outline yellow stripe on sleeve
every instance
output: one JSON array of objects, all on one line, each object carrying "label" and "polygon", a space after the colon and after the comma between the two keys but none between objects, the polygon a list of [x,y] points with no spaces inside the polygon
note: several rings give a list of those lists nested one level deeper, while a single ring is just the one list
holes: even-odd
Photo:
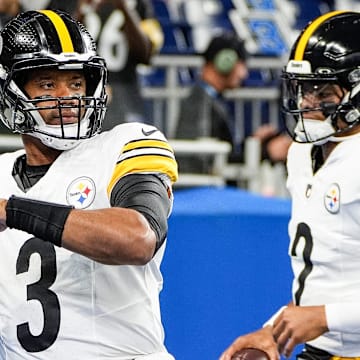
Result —
[{"label": "yellow stripe on sleeve", "polygon": [[120,156],[109,183],[107,190],[109,194],[116,183],[120,178],[128,174],[139,173],[159,173],[166,174],[170,179],[172,183],[176,182],[178,178],[178,172],[177,163],[175,159],[173,150],[169,143],[163,140],[149,139],[142,139],[127,143],[122,149]]},{"label": "yellow stripe on sleeve", "polygon": [[125,152],[136,149],[145,148],[159,148],[167,150],[173,153],[173,150],[171,146],[167,142],[160,140],[152,139],[148,139],[150,140],[138,140],[131,142],[130,142],[123,147],[123,152]]},{"label": "yellow stripe on sleeve", "polygon": [[38,10],[50,19],[54,26],[58,35],[60,42],[62,50],[62,52],[74,52],[74,47],[71,38],[70,34],[66,25],[62,19],[58,14],[53,11],[49,10]]}]

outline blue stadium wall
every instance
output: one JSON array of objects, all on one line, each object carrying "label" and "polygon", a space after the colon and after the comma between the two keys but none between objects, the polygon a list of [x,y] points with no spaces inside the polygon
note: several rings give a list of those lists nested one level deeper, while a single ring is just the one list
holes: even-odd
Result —
[{"label": "blue stadium wall", "polygon": [[167,247],[162,267],[164,278],[164,288],[161,294],[162,315],[166,333],[166,344],[170,352],[179,360],[216,360],[233,339],[240,335],[251,331],[259,327],[281,306],[290,300],[292,274],[287,253],[288,247],[287,226],[290,214],[290,201],[285,199],[264,198],[238,189],[200,188],[202,189],[176,190],[173,214],[169,221],[169,231]]}]

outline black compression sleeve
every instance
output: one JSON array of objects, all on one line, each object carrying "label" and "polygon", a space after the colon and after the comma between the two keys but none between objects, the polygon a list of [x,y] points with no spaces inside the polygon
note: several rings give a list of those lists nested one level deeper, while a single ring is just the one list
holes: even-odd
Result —
[{"label": "black compression sleeve", "polygon": [[13,196],[11,196],[7,202],[6,211],[6,224],[9,228],[13,228],[25,231],[45,241],[49,241],[58,246],[61,246],[62,242],[62,234],[66,220],[73,207],[34,200]]},{"label": "black compression sleeve", "polygon": [[168,229],[167,220],[171,204],[165,184],[155,175],[143,174],[131,174],[120,179],[114,187],[112,191],[110,200],[111,206],[130,208],[139,211],[148,221],[151,227],[157,235],[157,243],[156,250],[158,250],[166,238]]}]

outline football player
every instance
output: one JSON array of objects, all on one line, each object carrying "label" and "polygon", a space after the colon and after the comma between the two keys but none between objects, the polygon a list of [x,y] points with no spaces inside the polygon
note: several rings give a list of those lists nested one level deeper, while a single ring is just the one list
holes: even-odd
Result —
[{"label": "football player", "polygon": [[301,32],[292,49],[289,61],[283,72],[284,95],[283,107],[288,128],[294,140],[289,150],[287,161],[288,175],[287,185],[292,199],[292,212],[289,227],[290,242],[289,251],[294,277],[292,288],[292,301],[280,310],[258,331],[240,337],[221,355],[221,360],[229,360],[236,351],[246,347],[256,347],[266,351],[271,360],[278,360],[280,353],[289,358],[297,344],[305,344],[302,352],[297,355],[297,359],[318,360],[353,358],[360,356],[360,261],[360,165],[357,154],[360,148],[360,45],[357,37],[360,31],[360,13],[345,11],[335,11],[323,15],[314,20]]},{"label": "football player", "polygon": [[164,345],[164,334],[160,316],[159,295],[162,285],[162,277],[159,269],[164,252],[167,233],[167,220],[172,208],[172,184],[177,178],[177,166],[172,149],[161,132],[153,127],[138,123],[120,125],[107,132],[100,133],[106,107],[106,95],[105,90],[107,70],[103,59],[97,55],[94,43],[86,28],[62,11],[26,11],[9,22],[0,33],[0,119],[15,133],[21,133],[24,149],[0,155],[0,245],[0,359],[62,359],[173,360]]}]

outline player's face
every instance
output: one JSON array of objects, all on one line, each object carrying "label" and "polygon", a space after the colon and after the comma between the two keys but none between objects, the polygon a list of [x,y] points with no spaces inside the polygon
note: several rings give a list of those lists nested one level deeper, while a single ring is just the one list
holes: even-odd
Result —
[{"label": "player's face", "polygon": [[[324,104],[339,104],[344,95],[344,91],[339,85],[332,83],[322,83],[312,82],[308,82],[303,82],[301,85],[301,93],[298,98],[299,103],[298,104],[299,108],[304,109],[309,109],[309,111],[303,113],[303,118],[308,118],[316,120],[325,120],[326,116],[323,111],[318,110],[322,108]],[[314,109],[314,111],[310,111],[310,109]]]},{"label": "player's face", "polygon": [[[86,96],[86,83],[84,75],[81,71],[62,71],[55,69],[41,69],[31,72],[24,86],[24,89],[30,99],[46,99],[43,101],[36,102],[36,106],[44,121],[49,125],[68,124],[78,122],[85,111],[82,103],[75,97]],[[61,104],[61,111],[58,109]]]}]

